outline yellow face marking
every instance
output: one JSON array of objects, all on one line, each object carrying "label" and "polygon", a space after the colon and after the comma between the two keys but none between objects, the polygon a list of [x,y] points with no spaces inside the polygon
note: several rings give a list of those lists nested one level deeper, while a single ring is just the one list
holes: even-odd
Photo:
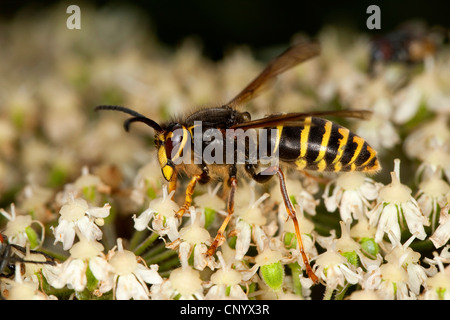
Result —
[{"label": "yellow face marking", "polygon": [[357,144],[357,147],[354,153],[352,158],[348,164],[351,164],[356,160],[360,153],[364,143],[365,142],[364,139],[361,138],[357,136],[354,136],[353,138],[353,142]]},{"label": "yellow face marking", "polygon": [[158,150],[158,160],[161,168],[162,168],[167,165],[167,160],[166,152],[164,146],[160,146]]},{"label": "yellow face marking", "polygon": [[300,156],[301,158],[305,157],[308,145],[308,141],[311,124],[312,118],[310,117],[306,117],[305,120],[304,127],[301,133],[300,140],[300,151],[301,149]]},{"label": "yellow face marking", "polygon": [[331,133],[332,123],[331,121],[327,121],[325,124],[325,132],[323,135],[321,144],[318,156],[317,157],[315,160],[315,162],[317,162],[321,161],[324,157],[327,150],[327,148]]},{"label": "yellow face marking", "polygon": [[277,125],[277,134],[275,146],[273,150],[272,154],[275,154],[277,151],[279,147],[280,142],[283,128],[284,127],[283,125],[279,125],[278,127]]},{"label": "yellow face marking", "polygon": [[170,181],[172,177],[173,173],[173,168],[168,165],[167,165],[163,167],[162,166],[162,171],[164,178],[168,181]]},{"label": "yellow face marking", "polygon": [[[342,135],[342,139],[339,139],[339,145],[336,156],[332,163],[333,164],[337,164],[340,160],[342,158],[344,149],[345,149],[350,131],[347,129],[342,127],[338,129],[338,132]],[[334,171],[340,171],[338,170],[334,169],[336,170]]]}]

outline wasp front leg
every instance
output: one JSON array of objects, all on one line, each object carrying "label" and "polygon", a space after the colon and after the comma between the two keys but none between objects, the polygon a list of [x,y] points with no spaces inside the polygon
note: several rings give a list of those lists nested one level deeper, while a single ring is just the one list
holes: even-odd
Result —
[{"label": "wasp front leg", "polygon": [[186,191],[184,205],[176,212],[176,216],[179,218],[183,218],[182,217],[186,211],[188,211],[192,203],[194,190],[198,182],[202,184],[207,183],[210,179],[209,173],[207,168],[205,165],[202,169],[202,173],[193,176],[187,186]]},{"label": "wasp front leg", "polygon": [[207,252],[207,255],[212,256],[220,245],[226,240],[225,234],[225,230],[234,212],[234,199],[237,187],[237,182],[236,173],[237,171],[235,166],[230,167],[230,177],[228,181],[230,187],[227,205],[227,216],[223,222],[216,235],[213,242]]}]

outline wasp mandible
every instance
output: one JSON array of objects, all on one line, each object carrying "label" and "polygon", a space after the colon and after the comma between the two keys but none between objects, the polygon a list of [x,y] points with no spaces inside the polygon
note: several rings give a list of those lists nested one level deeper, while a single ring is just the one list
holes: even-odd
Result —
[{"label": "wasp mandible", "polygon": [[[300,63],[316,56],[320,53],[320,45],[313,41],[305,41],[292,46],[268,64],[265,69],[236,96],[223,106],[201,109],[183,118],[160,124],[135,111],[119,106],[98,106],[95,110],[114,110],[126,113],[132,116],[123,123],[127,132],[132,122],[142,122],[154,129],[157,153],[163,176],[169,183],[169,190],[175,190],[178,174],[183,172],[191,177],[186,189],[184,204],[176,214],[180,218],[190,207],[194,190],[197,183],[204,184],[212,180],[222,179],[228,183],[227,215],[208,251],[208,255],[213,255],[218,247],[225,241],[225,230],[234,212],[234,199],[238,183],[238,172],[248,176],[259,183],[264,183],[277,176],[286,211],[293,221],[299,249],[307,274],[315,282],[319,281],[311,267],[304,249],[295,210],[286,190],[285,176],[279,165],[271,165],[262,170],[261,158],[256,157],[256,161],[250,161],[251,157],[249,144],[238,150],[238,144],[227,145],[228,132],[234,133],[239,130],[246,132],[252,129],[263,129],[270,132],[265,141],[269,158],[276,154],[280,163],[301,170],[324,172],[362,171],[370,173],[376,172],[380,167],[375,150],[370,147],[364,139],[335,123],[319,117],[332,115],[346,117],[365,118],[371,113],[363,110],[355,111],[341,111],[274,114],[252,121],[249,112],[239,110],[238,107],[245,104],[265,90],[277,76]],[[234,162],[212,163],[200,152],[214,145],[224,147],[215,150],[223,150],[234,159],[244,156],[241,163]],[[199,141],[195,132],[201,124],[200,132],[203,137],[212,130],[223,135],[214,135],[214,139],[202,139],[200,148],[195,148]],[[190,147],[195,152],[186,152],[186,146]],[[258,138],[256,145],[261,148],[261,142]]]}]

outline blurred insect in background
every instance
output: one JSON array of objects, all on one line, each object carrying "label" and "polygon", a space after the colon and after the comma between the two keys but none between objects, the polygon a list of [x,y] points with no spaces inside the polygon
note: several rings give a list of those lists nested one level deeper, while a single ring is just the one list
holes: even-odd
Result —
[{"label": "blurred insect in background", "polygon": [[[190,207],[194,190],[197,183],[203,184],[213,180],[220,179],[228,183],[227,215],[208,251],[208,255],[213,255],[218,247],[225,241],[225,230],[234,212],[234,199],[238,183],[238,171],[260,183],[268,182],[273,176],[277,176],[284,204],[289,217],[293,220],[299,250],[308,276],[317,284],[318,280],[311,267],[304,249],[295,210],[286,189],[285,176],[279,165],[271,165],[263,169],[259,157],[256,162],[250,160],[250,148],[246,145],[244,152],[245,161],[241,163],[208,163],[201,152],[214,144],[226,147],[215,150],[221,150],[237,159],[239,155],[238,144],[227,145],[227,133],[241,130],[245,133],[251,129],[264,129],[270,133],[263,142],[259,139],[255,142],[259,148],[270,150],[268,157],[276,155],[281,164],[300,170],[309,170],[319,172],[334,172],[359,171],[374,173],[380,169],[376,153],[363,138],[359,137],[345,128],[333,122],[319,117],[330,116],[365,118],[371,113],[363,110],[347,111],[329,111],[302,113],[276,113],[253,121],[247,111],[239,111],[238,107],[248,102],[270,86],[277,76],[300,63],[316,56],[320,53],[320,45],[312,41],[305,41],[291,47],[269,63],[263,71],[236,96],[223,106],[202,109],[184,117],[173,120],[165,124],[159,124],[139,113],[121,106],[98,106],[95,110],[112,110],[124,112],[133,116],[123,123],[127,132],[132,122],[143,122],[155,130],[155,143],[163,176],[169,183],[170,190],[175,190],[178,174],[185,173],[190,179],[186,189],[184,204],[177,213],[180,218]],[[223,138],[203,139],[211,129],[221,132]],[[199,138],[195,133],[201,123],[201,150],[196,150],[195,146]],[[186,145],[195,151],[187,155]],[[178,161],[186,156],[189,161]]]},{"label": "blurred insect in background", "polygon": [[437,33],[434,34],[425,32],[425,31],[413,26],[408,25],[385,35],[374,37],[372,41],[371,40],[370,50],[369,73],[374,75],[376,66],[380,64],[395,62],[403,63],[409,65],[417,64],[424,61],[426,57],[434,55],[437,49],[437,41],[436,37]]},{"label": "blurred insect in background", "polygon": [[23,258],[27,255],[27,249],[19,245],[10,243],[5,235],[0,233],[0,276],[7,277],[12,276],[16,267],[16,263],[25,264],[29,263],[36,264],[46,264],[55,265],[54,258],[40,251],[36,250],[29,250],[28,252],[34,254],[39,254],[45,257],[46,261],[41,261],[27,260]]}]

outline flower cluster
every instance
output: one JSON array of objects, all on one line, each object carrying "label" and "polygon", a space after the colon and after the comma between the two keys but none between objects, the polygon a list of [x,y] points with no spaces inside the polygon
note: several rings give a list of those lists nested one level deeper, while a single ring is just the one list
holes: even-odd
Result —
[{"label": "flower cluster", "polygon": [[[318,37],[322,45],[322,55],[289,71],[279,79],[280,85],[246,106],[254,117],[262,116],[268,105],[284,108],[273,112],[308,112],[318,107],[372,110],[371,120],[348,120],[346,125],[376,149],[383,171],[375,175],[352,172],[321,175],[286,170],[286,187],[299,224],[303,247],[318,281],[310,279],[296,238],[297,232],[285,206],[276,176],[264,186],[240,178],[234,200],[234,212],[225,231],[226,239],[212,255],[209,250],[227,214],[227,182],[211,181],[208,186],[197,185],[190,206],[181,218],[176,214],[185,199],[183,179],[172,192],[161,175],[154,151],[149,151],[140,135],[150,135],[137,125],[131,135],[124,132],[117,117],[109,114],[96,115],[86,107],[104,103],[125,105],[164,121],[171,113],[181,113],[194,104],[202,105],[238,93],[264,65],[254,59],[249,48],[237,49],[215,64],[202,56],[195,41],[188,40],[171,54],[165,53],[152,34],[147,34],[138,13],[111,11],[109,15],[85,7],[84,23],[104,23],[104,28],[93,28],[97,34],[73,33],[53,27],[59,16],[50,10],[39,23],[21,18],[10,21],[0,33],[9,32],[11,44],[5,45],[0,70],[7,75],[27,74],[26,81],[19,76],[0,77],[0,240],[1,258],[0,296],[6,299],[360,299],[450,299],[450,91],[449,52],[443,48],[416,66],[386,63],[373,74],[368,73],[369,43],[366,36],[332,27],[324,28]],[[30,31],[52,36],[22,43],[18,40]],[[58,49],[54,56],[47,53],[49,47]],[[39,58],[44,69],[33,67]],[[121,24],[124,14],[130,24]],[[110,39],[103,44],[95,39]]]}]

